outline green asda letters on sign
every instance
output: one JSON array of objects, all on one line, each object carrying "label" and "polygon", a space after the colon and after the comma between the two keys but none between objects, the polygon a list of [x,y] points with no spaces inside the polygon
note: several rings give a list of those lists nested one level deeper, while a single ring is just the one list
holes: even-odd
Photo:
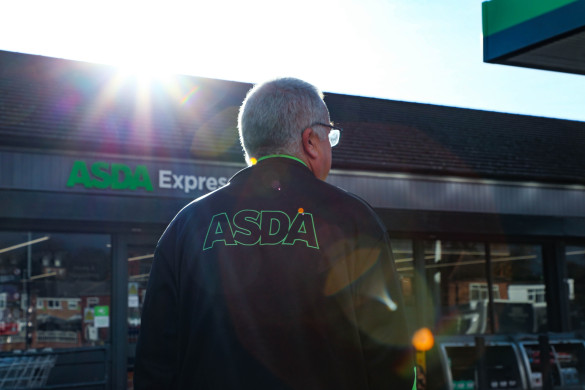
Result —
[{"label": "green asda letters on sign", "polygon": [[75,161],[67,182],[67,187],[73,187],[76,185],[82,185],[86,188],[108,189],[107,188],[118,190],[135,190],[142,188],[148,191],[154,191],[147,168],[143,165],[136,165],[134,171],[126,165],[117,163],[97,162],[93,163],[88,169],[86,162],[82,161]]}]

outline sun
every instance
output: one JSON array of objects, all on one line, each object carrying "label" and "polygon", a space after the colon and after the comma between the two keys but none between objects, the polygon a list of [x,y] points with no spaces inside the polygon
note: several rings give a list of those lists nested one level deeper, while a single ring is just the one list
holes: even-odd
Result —
[{"label": "sun", "polygon": [[167,81],[171,78],[172,72],[168,63],[162,58],[157,58],[154,56],[129,56],[125,58],[118,58],[113,65],[117,68],[118,76],[124,79],[135,79],[138,85],[148,86],[153,82],[163,83]]}]

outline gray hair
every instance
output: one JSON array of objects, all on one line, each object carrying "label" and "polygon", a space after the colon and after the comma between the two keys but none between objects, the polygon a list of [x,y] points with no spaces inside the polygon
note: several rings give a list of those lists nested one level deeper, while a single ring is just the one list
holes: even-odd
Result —
[{"label": "gray hair", "polygon": [[[263,156],[275,154],[287,154],[297,157],[301,157],[301,132],[314,122],[322,122],[329,123],[329,112],[323,100],[323,93],[312,85],[304,81],[294,78],[279,78],[256,85],[249,91],[240,108],[238,119],[238,126],[240,141],[245,153],[246,160],[250,163],[250,157],[259,158]],[[314,129],[320,138],[326,137],[326,130],[320,126]]]}]

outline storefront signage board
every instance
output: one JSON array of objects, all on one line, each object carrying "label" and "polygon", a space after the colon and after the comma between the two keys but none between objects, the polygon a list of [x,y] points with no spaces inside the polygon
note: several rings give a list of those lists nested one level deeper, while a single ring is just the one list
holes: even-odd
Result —
[{"label": "storefront signage board", "polygon": [[125,158],[114,156],[86,156],[20,153],[16,152],[0,152],[0,189],[11,189],[76,193],[161,197],[176,197],[195,198],[217,189],[226,184],[231,176],[245,166],[236,164],[227,165],[210,162],[196,162],[145,160]]}]

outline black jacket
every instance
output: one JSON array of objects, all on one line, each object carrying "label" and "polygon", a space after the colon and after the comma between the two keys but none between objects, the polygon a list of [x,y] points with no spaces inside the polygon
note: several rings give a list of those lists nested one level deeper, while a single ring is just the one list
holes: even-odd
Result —
[{"label": "black jacket", "polygon": [[336,389],[411,389],[414,381],[412,353],[398,284],[385,228],[369,205],[357,197],[318,179],[301,163],[290,158],[276,157],[264,160],[239,172],[221,189],[195,200],[178,213],[159,241],[146,293],[135,365],[135,389],[144,389]]}]

